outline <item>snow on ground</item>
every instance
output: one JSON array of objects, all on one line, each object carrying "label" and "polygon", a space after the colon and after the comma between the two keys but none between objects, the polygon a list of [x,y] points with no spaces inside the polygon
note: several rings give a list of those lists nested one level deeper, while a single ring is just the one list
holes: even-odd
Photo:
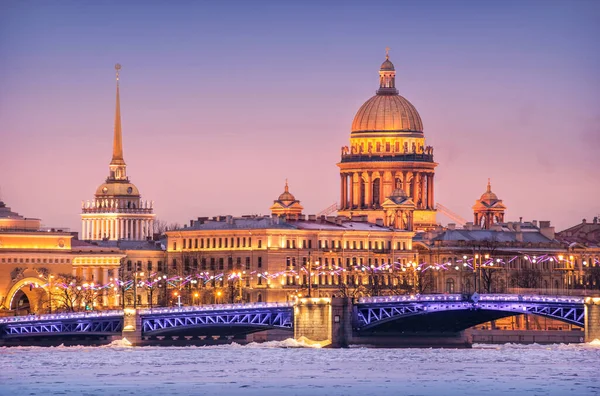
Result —
[{"label": "snow on ground", "polygon": [[600,358],[600,341],[588,344],[556,345],[475,345],[473,349],[325,349],[307,348],[293,340],[241,346],[236,344],[208,347],[153,347],[133,348],[124,343],[115,343],[107,347],[60,347],[50,348],[30,347],[0,348],[0,395],[221,395],[269,396],[274,395],[415,395],[545,395],[552,396],[575,395],[600,395],[600,380],[597,375]]}]

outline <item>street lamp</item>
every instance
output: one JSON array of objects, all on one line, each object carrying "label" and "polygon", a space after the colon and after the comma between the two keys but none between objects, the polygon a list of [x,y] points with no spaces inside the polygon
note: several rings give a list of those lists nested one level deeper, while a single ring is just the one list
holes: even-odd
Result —
[{"label": "street lamp", "polygon": [[197,298],[199,297],[199,293],[197,292],[195,293],[194,294],[194,301],[193,303],[195,306]]},{"label": "street lamp", "polygon": [[220,298],[222,294],[222,293],[220,290],[216,292],[216,296],[215,303],[218,304],[220,300]]},{"label": "street lamp", "polygon": [[54,277],[54,275],[50,275],[49,278],[48,294],[49,304],[49,313],[52,314],[52,293],[51,295],[52,287],[52,280]]},{"label": "street lamp", "polygon": [[181,305],[181,296],[176,290],[173,294],[178,300],[178,304],[177,302],[178,307],[181,307],[182,303]]},{"label": "street lamp", "polygon": [[137,307],[137,292],[138,280],[138,276],[144,276],[144,272],[134,272],[134,309],[138,308]]}]

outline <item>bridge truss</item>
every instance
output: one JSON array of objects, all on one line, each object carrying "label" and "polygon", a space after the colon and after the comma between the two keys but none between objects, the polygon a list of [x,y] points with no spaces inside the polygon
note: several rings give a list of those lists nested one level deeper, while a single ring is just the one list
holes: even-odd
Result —
[{"label": "bridge truss", "polygon": [[467,296],[459,295],[442,295],[438,296],[400,296],[365,298],[361,299],[356,307],[355,326],[358,330],[372,328],[384,323],[411,316],[438,313],[448,311],[472,311],[481,310],[507,312],[513,314],[534,314],[564,321],[579,326],[584,327],[585,310],[582,298],[563,297],[496,295]]},{"label": "bridge truss", "polygon": [[84,334],[93,335],[110,335],[122,332],[123,321],[123,317],[115,317],[111,318],[80,319],[75,321],[55,321],[33,322],[19,322],[2,326],[2,334],[4,338],[41,335],[59,335],[57,334],[68,335]]},{"label": "bridge truss", "polygon": [[262,308],[255,309],[232,311],[196,312],[187,312],[175,314],[157,314],[146,316],[142,316],[143,333],[148,334],[181,328],[202,327],[235,327],[278,328],[291,329],[293,325],[293,315],[292,308]]}]

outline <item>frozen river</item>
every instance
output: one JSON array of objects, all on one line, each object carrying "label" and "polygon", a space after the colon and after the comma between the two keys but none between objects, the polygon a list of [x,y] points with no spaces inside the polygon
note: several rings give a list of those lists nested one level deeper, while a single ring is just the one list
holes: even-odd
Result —
[{"label": "frozen river", "polygon": [[591,395],[600,395],[600,343],[569,345],[504,345],[500,346],[480,345],[470,349],[370,349],[362,348],[340,349],[284,348],[295,345],[294,341],[287,342],[207,347],[155,347],[131,348],[115,345],[104,347],[67,347],[45,348],[36,347],[0,348],[0,394],[5,395],[237,395],[432,395]]}]

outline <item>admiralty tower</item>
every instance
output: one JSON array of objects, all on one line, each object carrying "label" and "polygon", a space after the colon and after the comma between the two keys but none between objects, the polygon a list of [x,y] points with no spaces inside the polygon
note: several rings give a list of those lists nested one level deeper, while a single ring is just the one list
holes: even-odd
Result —
[{"label": "admiralty tower", "polygon": [[395,68],[386,50],[386,58],[379,69],[379,88],[374,96],[369,99],[360,107],[353,120],[349,146],[342,147],[341,160],[339,164],[341,180],[341,194],[338,214],[350,217],[354,215],[367,215],[370,222],[376,222],[379,218],[387,224],[389,217],[384,204],[391,197],[402,196],[415,205],[412,222],[415,230],[427,230],[436,226],[436,216],[434,196],[434,170],[437,165],[433,159],[433,147],[426,146],[421,117],[413,105],[406,99],[400,95],[396,87],[396,75]]},{"label": "admiralty tower", "polygon": [[124,160],[122,138],[119,85],[119,72],[122,66],[118,64],[115,66],[116,72],[116,110],[115,115],[112,159],[109,165],[109,175],[105,182],[98,187],[93,200],[82,202],[82,240],[144,240],[152,236],[154,216],[152,202],[142,200],[138,188],[130,182],[126,172],[126,164]]}]

